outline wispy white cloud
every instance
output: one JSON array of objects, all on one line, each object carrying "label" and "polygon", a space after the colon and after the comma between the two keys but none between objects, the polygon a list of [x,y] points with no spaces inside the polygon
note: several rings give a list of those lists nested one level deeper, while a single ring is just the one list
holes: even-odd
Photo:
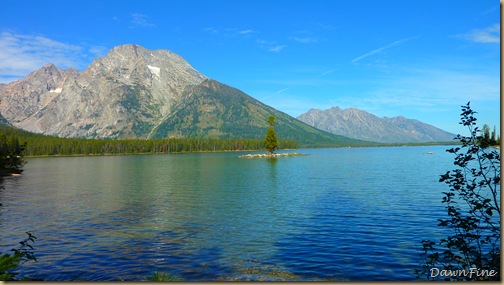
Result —
[{"label": "wispy white cloud", "polygon": [[460,102],[461,105],[467,101],[474,101],[499,102],[500,98],[499,79],[491,71],[453,70],[441,68],[416,68],[406,67],[399,70],[393,75],[384,74],[379,77],[375,78],[371,85],[374,86],[367,91],[359,93],[359,100],[364,101],[372,105],[381,106],[381,108],[391,108],[407,106],[413,108],[421,107],[438,108],[444,108],[447,106],[453,106],[454,102]]},{"label": "wispy white cloud", "polygon": [[18,34],[11,32],[0,32],[0,81],[5,83],[25,76],[31,72],[40,68],[44,65],[51,63],[62,69],[73,67],[79,69],[84,68],[89,62],[93,58],[104,55],[106,51],[105,47],[97,46],[85,47],[62,42],[51,39],[42,35],[36,35]]},{"label": "wispy white cloud", "polygon": [[288,88],[284,88],[277,91],[269,95],[262,97],[261,100],[269,98],[273,96],[279,95],[280,94],[291,89],[293,87],[286,87]]},{"label": "wispy white cloud", "polygon": [[321,76],[324,76],[329,74],[335,71],[335,69],[331,69],[326,71],[322,73],[321,72]]},{"label": "wispy white cloud", "polygon": [[332,31],[336,29],[336,27],[335,26],[324,23],[317,23],[317,25],[316,25],[319,30]]},{"label": "wispy white cloud", "polygon": [[288,46],[284,45],[275,45],[277,46],[270,47],[269,46],[268,51],[275,52],[279,52],[286,47]]},{"label": "wispy white cloud", "polygon": [[225,28],[224,28],[208,27],[203,29],[204,32],[220,37],[236,37],[249,40],[255,41],[258,45],[261,48],[268,51],[278,53],[288,46],[286,45],[280,44],[275,41],[265,40],[257,37],[260,32],[256,30],[250,29]]},{"label": "wispy white cloud", "polygon": [[315,43],[319,41],[319,39],[315,37],[290,37],[287,39],[301,43]]},{"label": "wispy white cloud", "polygon": [[108,50],[108,48],[103,46],[93,46],[89,48],[89,52],[90,52],[92,57],[94,58],[103,56],[107,54]]},{"label": "wispy white cloud", "polygon": [[229,37],[232,36],[242,36],[246,37],[250,36],[254,34],[258,34],[260,32],[250,29],[246,29],[228,28],[224,28],[208,27],[203,29],[204,32],[216,35],[221,35]]},{"label": "wispy white cloud", "polygon": [[34,70],[39,68],[44,65],[50,63],[65,67],[79,65],[79,59],[74,56],[75,53],[79,53],[83,50],[80,46],[72,45],[60,42],[38,35],[30,35],[16,34],[8,32],[2,32],[0,35],[0,76],[23,76]]},{"label": "wispy white cloud", "polygon": [[498,11],[498,10],[500,6],[501,5],[496,5],[492,7],[487,10],[484,11],[480,14],[484,15],[497,11]]},{"label": "wispy white cloud", "polygon": [[284,88],[275,92],[275,95],[281,94],[282,93],[292,88],[293,87],[286,87],[288,88]]},{"label": "wispy white cloud", "polygon": [[317,108],[321,109],[327,106],[326,105],[322,105],[308,99],[302,98],[295,96],[289,96],[289,98],[271,96],[271,98],[264,99],[264,103],[278,110],[281,110],[291,116],[296,117],[306,112],[311,108]]},{"label": "wispy white cloud", "polygon": [[258,33],[256,31],[249,29],[244,30],[238,31],[238,34],[242,35],[246,35]]},{"label": "wispy white cloud", "polygon": [[132,14],[131,15],[132,19],[131,22],[134,28],[135,27],[145,27],[143,28],[152,27],[156,27],[157,25],[149,21],[149,17],[147,15],[138,13],[134,13]]},{"label": "wispy white cloud", "polygon": [[203,31],[209,33],[214,34],[218,34],[219,32],[219,30],[217,28],[213,27],[206,27],[208,28],[204,28]]},{"label": "wispy white cloud", "polygon": [[[294,77],[290,74],[281,78],[272,76],[257,82],[259,86],[272,84],[276,86],[289,86],[293,89],[286,92],[282,89],[277,91],[282,97],[272,92],[262,92],[266,103],[291,115],[296,116],[316,106],[326,109],[335,106],[346,107],[353,107],[368,111],[378,116],[396,116],[400,115],[430,123],[457,133],[456,126],[460,105],[470,101],[486,106],[500,105],[500,83],[495,68],[476,68],[472,65],[463,66],[452,66],[436,65],[436,61],[431,61],[424,65],[408,66],[398,66],[393,73],[375,73],[370,77],[351,78],[353,77],[338,78],[318,76],[304,76]],[[499,118],[493,110],[484,116]],[[314,93],[318,96],[304,96],[306,92]],[[448,123],[444,127],[441,123],[445,118]],[[335,71],[331,69],[322,73],[328,74]],[[451,126],[455,122],[455,129]],[[485,120],[492,122],[491,118]]]},{"label": "wispy white cloud", "polygon": [[472,30],[468,33],[455,35],[455,37],[464,39],[475,42],[482,43],[500,43],[500,25],[501,24],[497,23],[483,29],[476,29]]},{"label": "wispy white cloud", "polygon": [[407,38],[399,40],[384,46],[380,48],[374,50],[365,54],[353,59],[351,62],[351,63],[355,63],[356,62],[372,55],[377,54],[385,50],[399,45],[409,40],[415,38],[413,37],[409,38]]},{"label": "wispy white cloud", "polygon": [[[348,97],[348,104],[359,102],[367,110],[379,116],[393,116],[402,115],[410,118],[417,119],[455,133],[460,132],[456,124],[459,111],[459,106],[469,101],[484,105],[500,105],[499,79],[491,74],[463,71],[459,71],[440,69],[431,69],[425,68],[409,72],[405,70],[406,75],[384,78],[372,89],[358,95],[358,100],[354,97]],[[490,122],[499,120],[493,109],[485,114],[490,119],[484,119]]]},{"label": "wispy white cloud", "polygon": [[362,85],[370,82],[362,79],[354,79],[350,80],[346,79],[327,79],[322,76],[301,76],[296,76],[283,77],[279,78],[273,77],[267,79],[263,79],[253,80],[258,84],[270,84],[297,87],[308,88],[306,87],[313,88],[326,87],[330,86],[333,87],[337,86],[338,87],[352,85]]},{"label": "wispy white cloud", "polygon": [[287,47],[286,45],[281,45],[274,41],[269,41],[261,39],[257,39],[256,42],[257,43],[258,43],[260,47],[267,50],[267,51],[274,52],[278,53],[279,52],[283,49]]}]

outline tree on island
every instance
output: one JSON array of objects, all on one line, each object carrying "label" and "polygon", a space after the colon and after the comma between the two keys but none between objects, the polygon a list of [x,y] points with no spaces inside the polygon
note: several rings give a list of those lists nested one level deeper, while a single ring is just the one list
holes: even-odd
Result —
[{"label": "tree on island", "polygon": [[264,140],[264,144],[270,155],[274,154],[274,149],[275,151],[278,147],[278,142],[276,134],[274,129],[275,123],[275,118],[274,116],[270,116],[268,120],[269,127],[267,131],[266,136]]}]

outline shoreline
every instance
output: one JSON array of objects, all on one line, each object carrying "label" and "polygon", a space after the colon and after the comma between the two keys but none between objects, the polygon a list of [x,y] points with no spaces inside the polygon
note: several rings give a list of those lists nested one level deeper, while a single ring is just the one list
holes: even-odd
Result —
[{"label": "shoreline", "polygon": [[0,179],[2,178],[17,177],[22,176],[22,173],[3,173],[5,174],[0,174]]},{"label": "shoreline", "polygon": [[[143,155],[161,155],[176,154],[199,153],[222,153],[237,152],[256,151],[258,152],[266,150],[249,150],[246,149],[242,150],[224,150],[214,151],[210,150],[206,151],[193,151],[171,152],[150,152],[128,153],[117,153],[87,154],[65,154],[43,155],[25,155],[24,158],[38,158],[61,157],[85,157],[106,156],[110,156]],[[290,149],[284,149],[287,150],[292,150]]]},{"label": "shoreline", "polygon": [[[138,155],[152,155],[175,154],[198,153],[219,153],[242,152],[263,152],[267,150],[263,149],[243,149],[241,150],[218,150],[192,151],[170,152],[150,152],[128,153],[120,153],[82,154],[64,154],[42,155],[25,155],[24,158],[40,158],[63,157],[85,157],[108,156]],[[327,147],[301,147],[304,149],[313,149],[336,148],[364,148],[399,147],[439,146],[455,146],[460,144],[450,142],[452,143],[435,143],[431,144],[427,143],[413,144],[406,144],[370,146],[349,146]],[[283,151],[293,150],[295,149],[280,149]]]}]

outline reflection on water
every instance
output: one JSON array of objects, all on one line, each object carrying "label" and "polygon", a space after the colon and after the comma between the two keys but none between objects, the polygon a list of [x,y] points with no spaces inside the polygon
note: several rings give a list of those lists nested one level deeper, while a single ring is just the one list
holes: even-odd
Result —
[{"label": "reflection on water", "polygon": [[[267,159],[238,159],[238,153],[215,153],[174,155],[59,158],[30,159],[23,176],[8,179],[4,182],[6,189],[0,192],[0,249],[12,249],[28,230],[38,237],[35,245],[38,262],[24,265],[23,275],[46,280],[65,281],[143,280],[155,271],[167,272],[191,281],[232,280],[363,280],[413,280],[419,241],[441,234],[436,227],[438,217],[445,212],[440,202],[443,189],[438,180],[439,175],[452,168],[450,157],[444,154],[444,147],[404,148],[324,149],[300,150],[310,156]],[[435,155],[424,155],[428,151],[434,151]]]}]

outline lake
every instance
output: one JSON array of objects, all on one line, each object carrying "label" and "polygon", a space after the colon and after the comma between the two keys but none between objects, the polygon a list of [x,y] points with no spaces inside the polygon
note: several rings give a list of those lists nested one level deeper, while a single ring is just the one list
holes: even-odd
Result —
[{"label": "lake", "polygon": [[422,147],[309,149],[295,150],[310,155],[274,159],[237,157],[243,153],[200,153],[152,155],[36,158],[28,159],[22,176],[5,179],[0,196],[0,251],[4,252],[16,246],[30,232],[38,237],[34,245],[38,262],[28,262],[22,266],[21,275],[53,281],[102,281],[115,280],[140,281],[149,278],[154,271],[171,273],[189,281],[239,280],[266,281],[291,280],[414,281],[421,239],[443,237],[443,229],[437,227],[437,219],[447,217],[441,199],[448,186],[438,181],[440,175],[454,168],[452,155],[445,152],[446,146]]}]

